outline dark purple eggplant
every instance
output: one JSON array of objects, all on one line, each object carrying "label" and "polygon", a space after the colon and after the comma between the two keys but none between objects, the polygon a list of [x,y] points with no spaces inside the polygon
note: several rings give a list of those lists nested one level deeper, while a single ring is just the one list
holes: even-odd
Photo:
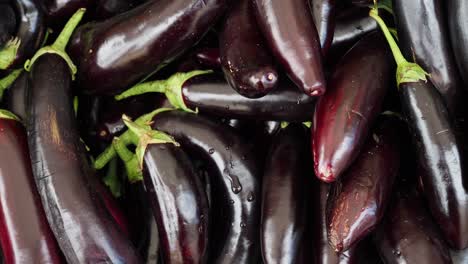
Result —
[{"label": "dark purple eggplant", "polygon": [[85,149],[81,142],[78,134],[72,100],[71,76],[69,66],[61,55],[67,42],[69,36],[85,11],[81,9],[72,17],[64,30],[53,45],[49,49],[57,49],[58,53],[46,53],[39,57],[41,50],[36,55],[28,66],[30,88],[28,96],[27,120],[28,143],[30,150],[33,173],[49,224],[68,263],[95,263],[100,262],[123,263],[140,263],[139,258],[128,239],[121,233],[100,201],[97,193],[92,187],[97,179],[87,159]]},{"label": "dark purple eggplant", "polygon": [[338,64],[330,80],[328,92],[318,100],[314,115],[312,144],[314,159],[315,172],[318,178],[326,182],[333,182],[348,168],[359,154],[368,133],[380,110],[390,82],[393,64],[390,52],[381,33],[377,32],[368,35],[356,44],[342,59]]},{"label": "dark purple eggplant", "polygon": [[279,74],[274,63],[272,56],[268,50],[254,16],[252,5],[250,0],[240,0],[235,3],[224,21],[222,29],[220,33],[220,52],[222,68],[226,79],[231,86],[240,94],[249,98],[258,98],[265,95],[278,86]]},{"label": "dark purple eggplant", "polygon": [[[143,180],[147,197],[157,223],[160,240],[162,259],[164,263],[205,263],[207,255],[208,238],[209,212],[208,202],[204,187],[198,177],[188,156],[170,136],[133,123],[128,117],[124,116],[124,122],[128,126],[135,136],[135,142],[139,142],[136,151],[139,166],[143,171]],[[126,147],[115,137],[113,145],[117,152],[123,157],[121,150]]]},{"label": "dark purple eggplant", "polygon": [[28,81],[28,73],[24,71],[19,74],[17,79],[10,85],[6,91],[4,100],[6,108],[17,116],[23,121],[26,121],[27,113],[26,115],[27,100],[26,96],[27,94],[29,82]]},{"label": "dark purple eggplant", "polygon": [[107,19],[130,10],[143,2],[144,1],[138,0],[95,0],[95,5],[93,14],[93,18],[97,20],[102,20]]},{"label": "dark purple eggplant", "polygon": [[[465,18],[468,17],[468,2],[461,0],[449,0],[446,5],[448,13],[447,15],[450,32],[451,43],[460,74],[464,81],[466,86],[468,83],[468,47],[466,43],[468,43],[468,20]],[[443,41],[447,41],[446,39]]]},{"label": "dark purple eggplant", "polygon": [[335,0],[309,0],[311,7],[313,16],[319,37],[322,50],[322,54],[327,55],[328,51],[332,44],[335,27],[335,10],[336,6],[335,4]]},{"label": "dark purple eggplant", "polygon": [[83,8],[87,8],[91,6],[96,0],[43,0],[43,4],[45,11],[47,19],[47,24],[55,29],[57,28],[61,28],[67,21],[78,9]]},{"label": "dark purple eggplant", "polygon": [[14,9],[11,4],[12,3],[7,2],[5,3],[0,3],[0,49],[2,49],[7,42],[8,41],[14,38],[15,32],[16,34],[17,24],[17,18]]},{"label": "dark purple eggplant", "polygon": [[191,149],[209,162],[212,188],[212,213],[213,225],[210,248],[211,254],[208,263],[258,263],[260,243],[258,233],[258,227],[260,223],[261,189],[261,171],[255,155],[253,144],[247,144],[238,136],[226,128],[215,124],[209,120],[194,114],[175,111],[161,112],[153,117],[153,126],[157,129],[169,133],[185,148]]},{"label": "dark purple eggplant", "polygon": [[[274,136],[270,151],[267,156],[266,168],[263,179],[262,198],[261,237],[261,241],[263,261],[265,264],[274,263],[300,263],[300,246],[304,244],[306,223],[309,184],[306,180],[310,173],[307,168],[308,151],[307,146],[303,143],[307,141],[306,136],[305,129],[298,125],[290,125],[286,128],[281,130]],[[303,263],[310,263],[310,260]]]},{"label": "dark purple eggplant", "polygon": [[385,260],[385,263],[390,264],[422,263],[433,264],[447,264],[452,263],[448,248],[441,235],[439,230],[426,210],[421,196],[414,190],[407,188],[403,188],[396,193],[389,209],[384,218],[376,233],[375,242],[379,248],[380,254]]},{"label": "dark purple eggplant", "polygon": [[325,93],[326,87],[324,72],[322,68],[322,57],[319,36],[313,20],[307,0],[292,0],[288,1],[278,0],[253,0],[254,8],[258,24],[273,54],[286,71],[289,76],[298,87],[307,94],[311,96],[319,96]]},{"label": "dark purple eggplant", "polygon": [[412,139],[418,158],[420,180],[425,197],[432,215],[442,230],[445,238],[451,247],[460,249],[468,247],[468,200],[466,188],[464,165],[465,162],[460,139],[455,131],[455,127],[442,97],[432,83],[426,79],[427,73],[417,64],[408,62],[404,57],[383,21],[377,14],[377,10],[371,10],[371,16],[378,22],[386,36],[392,50],[398,66],[397,71],[397,80],[401,103],[411,131]]},{"label": "dark purple eggplant", "polygon": [[359,258],[358,246],[353,246],[348,250],[341,253],[335,252],[329,243],[328,239],[326,215],[327,215],[327,203],[330,191],[330,185],[319,181],[313,178],[313,187],[314,191],[312,200],[313,206],[311,210],[313,215],[312,230],[313,233],[312,248],[307,250],[312,250],[315,261],[316,264],[358,264]]},{"label": "dark purple eggplant", "polygon": [[8,264],[31,263],[64,263],[61,254],[54,236],[48,225],[33,178],[27,143],[27,139],[25,130],[21,123],[15,117],[5,110],[0,110],[0,144],[1,148],[0,155],[0,188],[1,192],[0,201],[0,241],[3,255],[4,263]]},{"label": "dark purple eggplant", "polygon": [[391,199],[392,187],[400,166],[400,140],[402,129],[400,129],[400,121],[393,117],[384,116],[379,124],[367,138],[360,154],[343,176],[343,179],[335,184],[333,190],[334,194],[329,201],[328,230],[329,241],[335,251],[340,252],[347,250],[375,229],[382,218]]},{"label": "dark purple eggplant", "polygon": [[0,50],[0,69],[11,69],[19,67],[38,50],[44,41],[46,30],[46,26],[44,16],[41,5],[42,3],[37,0],[15,0],[11,2],[14,9],[15,9],[18,23],[15,36]]},{"label": "dark purple eggplant", "polygon": [[220,69],[221,67],[221,57],[219,48],[203,48],[205,49],[200,49],[195,52],[195,55],[199,63],[205,66],[215,69]]},{"label": "dark purple eggplant", "polygon": [[75,34],[70,46],[71,56],[78,65],[79,69],[78,78],[80,88],[83,92],[91,94],[115,94],[129,87],[169,62],[197,43],[216,21],[226,8],[228,0],[159,0],[157,1],[149,1],[129,11],[104,21],[83,25]]},{"label": "dark purple eggplant", "polygon": [[232,89],[222,76],[215,74],[206,74],[210,71],[194,71],[192,72],[175,74],[168,79],[144,83],[135,86],[115,97],[119,100],[136,95],[151,92],[156,92],[165,93],[172,105],[177,108],[190,112],[197,109],[201,112],[227,118],[233,118],[250,119],[268,121],[272,120],[289,121],[306,121],[311,119],[313,114],[316,99],[308,96],[298,91],[293,83],[287,80],[283,80],[279,85],[279,87],[263,97],[255,99],[251,99],[240,95]]},{"label": "dark purple eggplant", "polygon": [[457,113],[459,107],[464,108],[464,100],[461,100],[463,89],[462,84],[450,43],[450,39],[445,11],[446,7],[445,1],[435,0],[419,0],[413,1],[397,0],[393,0],[393,5],[400,46],[403,54],[407,58],[412,58],[424,69],[429,73],[428,78],[441,95],[452,115]]}]

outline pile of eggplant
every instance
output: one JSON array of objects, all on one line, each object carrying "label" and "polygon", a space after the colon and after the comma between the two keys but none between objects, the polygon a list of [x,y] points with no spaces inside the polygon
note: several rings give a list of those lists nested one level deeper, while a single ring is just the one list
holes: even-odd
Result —
[{"label": "pile of eggplant", "polygon": [[3,263],[123,263],[318,264],[468,264],[468,164],[468,108],[464,105],[468,98],[468,1],[462,0],[139,0],[0,0],[0,257]]}]

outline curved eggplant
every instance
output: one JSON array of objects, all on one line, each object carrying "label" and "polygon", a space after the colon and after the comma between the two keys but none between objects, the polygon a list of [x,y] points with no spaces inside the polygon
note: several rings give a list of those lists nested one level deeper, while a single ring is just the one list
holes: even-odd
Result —
[{"label": "curved eggplant", "polygon": [[153,117],[153,128],[166,132],[171,135],[186,149],[190,149],[209,162],[212,188],[212,217],[213,223],[210,240],[210,252],[209,263],[258,263],[260,243],[258,233],[258,227],[260,223],[261,193],[261,169],[254,154],[254,145],[246,144],[243,139],[228,129],[198,115],[177,111],[161,112]]},{"label": "curved eggplant", "polygon": [[17,18],[14,10],[10,3],[6,2],[8,3],[0,3],[0,49],[2,49],[6,43],[14,37],[17,27]]},{"label": "curved eggplant", "polygon": [[263,179],[262,198],[261,237],[261,241],[263,261],[265,264],[274,263],[300,263],[300,246],[304,244],[307,210],[308,190],[308,183],[305,178],[309,175],[305,160],[309,157],[307,147],[303,142],[307,141],[305,130],[301,125],[289,125],[288,127],[279,131],[274,137],[267,160],[266,168]]},{"label": "curved eggplant", "polygon": [[223,23],[223,27],[220,33],[220,51],[222,67],[225,77],[229,84],[240,94],[249,98],[258,98],[265,95],[275,88],[278,84],[279,74],[274,63],[273,59],[266,46],[255,19],[250,0],[239,0],[234,6]]},{"label": "curved eggplant", "polygon": [[27,116],[27,94],[29,85],[28,78],[28,72],[23,71],[18,77],[12,85],[6,90],[4,102],[7,109],[12,112],[17,116],[25,123]]},{"label": "curved eggplant", "polygon": [[0,144],[1,148],[0,155],[0,239],[2,249],[3,259],[2,263],[12,264],[29,263],[63,263],[61,253],[54,236],[48,225],[33,178],[27,143],[26,133],[21,123],[13,118],[5,115],[5,111],[1,109],[0,118]]},{"label": "curved eggplant", "polygon": [[439,92],[444,100],[447,107],[452,115],[457,113],[460,107],[464,108],[464,102],[461,97],[463,89],[459,73],[458,72],[452,49],[450,45],[448,27],[446,20],[445,10],[446,6],[445,1],[435,0],[419,0],[413,1],[397,0],[393,0],[393,7],[395,15],[400,45],[403,55],[407,58],[411,58],[430,74],[428,78]]},{"label": "curved eggplant", "polygon": [[288,1],[278,0],[253,0],[258,24],[273,54],[286,71],[295,84],[303,91],[310,96],[319,96],[325,93],[326,87],[324,72],[322,68],[322,57],[319,37],[310,10],[307,0],[292,0]]},{"label": "curved eggplant", "polygon": [[461,0],[448,0],[447,3],[447,7],[448,15],[447,15],[452,47],[461,77],[464,79],[465,85],[468,84],[468,46],[465,44],[468,43],[468,20],[465,18],[468,17],[468,2]]},{"label": "curved eggplant", "polygon": [[196,44],[210,28],[227,7],[228,0],[161,0],[147,2],[127,12],[101,22],[87,24],[80,27],[73,37],[70,47],[71,56],[78,65],[79,70],[78,79],[80,87],[85,93],[94,94],[115,94],[134,84],[153,72],[159,67],[173,60],[187,49]]},{"label": "curved eggplant", "polygon": [[390,82],[393,67],[390,52],[381,33],[377,32],[368,35],[356,44],[342,59],[337,66],[329,84],[329,91],[318,100],[314,115],[312,143],[315,173],[320,180],[327,182],[333,182],[349,167],[358,155],[366,139],[368,132],[380,110]]},{"label": "curved eggplant", "polygon": [[332,44],[334,38],[335,24],[335,9],[336,7],[335,0],[309,0],[312,9],[312,13],[320,40],[323,55],[327,55],[328,51]]},{"label": "curved eggplant", "polygon": [[374,129],[372,134],[368,136],[367,140],[360,154],[354,163],[346,172],[341,181],[336,183],[333,190],[334,194],[330,201],[330,209],[328,219],[328,233],[330,244],[338,253],[348,249],[371,232],[373,231],[384,215],[387,206],[390,200],[394,181],[399,170],[400,164],[400,143],[401,131],[399,121],[393,120],[393,117],[384,117],[380,124]]},{"label": "curved eggplant", "polygon": [[16,12],[18,24],[15,38],[4,46],[0,51],[0,69],[11,69],[19,67],[37,51],[44,41],[46,30],[46,26],[41,4],[38,0],[15,0],[11,2]]}]

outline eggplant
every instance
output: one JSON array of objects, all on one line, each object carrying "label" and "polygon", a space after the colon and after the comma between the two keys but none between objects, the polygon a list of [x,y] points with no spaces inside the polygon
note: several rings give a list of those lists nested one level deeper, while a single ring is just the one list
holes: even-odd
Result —
[{"label": "eggplant", "polygon": [[43,0],[43,4],[46,15],[48,25],[56,29],[62,27],[67,21],[78,9],[83,8],[89,8],[96,0]]},{"label": "eggplant", "polygon": [[311,119],[313,114],[316,98],[312,98],[297,90],[294,84],[287,80],[283,80],[279,85],[279,87],[263,97],[255,99],[251,99],[240,95],[232,89],[222,76],[215,74],[207,74],[211,71],[194,71],[192,72],[175,74],[166,80],[161,80],[139,84],[122,93],[116,97],[117,101],[125,98],[150,92],[156,92],[165,93],[172,105],[177,108],[190,112],[194,111],[197,109],[201,112],[222,117],[269,121],[273,120],[288,121],[306,121]]},{"label": "eggplant", "polygon": [[327,215],[327,202],[329,198],[330,190],[330,185],[319,181],[313,178],[313,195],[311,212],[313,216],[312,228],[313,236],[312,245],[313,245],[312,249],[316,264],[359,264],[360,252],[358,246],[353,246],[348,250],[341,253],[335,252],[329,243],[328,238],[326,215]]},{"label": "eggplant", "polygon": [[140,263],[139,258],[128,239],[118,228],[104,208],[96,192],[92,187],[97,178],[88,161],[84,147],[81,143],[76,125],[72,99],[71,77],[69,66],[63,58],[64,48],[71,33],[83,15],[84,10],[80,9],[71,19],[54,44],[48,49],[56,49],[57,53],[38,53],[28,65],[30,89],[28,97],[27,122],[28,143],[30,150],[33,173],[48,222],[68,263],[93,263],[100,262],[123,263]]},{"label": "eggplant", "polygon": [[13,38],[16,32],[17,26],[17,20],[15,12],[11,4],[12,3],[7,2],[5,3],[0,3],[0,49],[2,49],[7,42]]},{"label": "eggplant", "polygon": [[287,73],[292,80],[302,91],[311,96],[319,96],[325,94],[326,86],[324,72],[322,68],[322,57],[319,36],[312,17],[307,0],[293,0],[289,1],[275,0],[253,0],[254,8],[258,24],[266,40],[267,44],[275,57]]},{"label": "eggplant", "polygon": [[308,0],[311,7],[314,21],[316,26],[319,37],[323,55],[326,56],[334,38],[335,24],[335,19],[336,7],[335,0]]},{"label": "eggplant", "polygon": [[12,0],[12,5],[16,12],[17,24],[16,34],[0,51],[0,69],[11,69],[19,67],[37,51],[43,43],[45,37],[46,29],[45,19],[44,16],[40,1],[36,0]]},{"label": "eggplant", "polygon": [[158,1],[149,1],[131,10],[102,22],[89,23],[80,27],[74,35],[69,48],[72,57],[79,67],[78,80],[81,92],[98,95],[113,94],[118,93],[134,84],[153,72],[157,69],[173,60],[189,48],[196,44],[210,28],[227,7],[228,0],[160,0]]},{"label": "eggplant", "polygon": [[26,95],[27,97],[28,85],[29,85],[28,78],[28,73],[24,71],[19,74],[17,79],[9,87],[5,94],[4,105],[5,103],[6,108],[17,116],[23,121],[26,121],[27,113],[26,105],[27,100]]},{"label": "eggplant", "polygon": [[367,139],[358,158],[346,172],[342,180],[334,184],[333,191],[334,195],[329,199],[330,207],[328,218],[328,233],[330,244],[338,253],[348,249],[367,235],[374,230],[383,217],[386,209],[391,199],[392,187],[399,170],[400,164],[400,138],[401,136],[400,121],[393,117],[388,116],[383,118]]},{"label": "eggplant", "polygon": [[[188,156],[171,137],[136,124],[130,121],[127,115],[123,117],[124,121],[133,133],[138,144],[136,154],[140,167],[143,171],[143,180],[148,200],[157,223],[160,240],[162,259],[164,263],[205,263],[207,255],[209,214],[208,200],[203,186]],[[113,144],[117,152],[122,155],[121,149],[126,148],[116,137]]]},{"label": "eggplant", "polygon": [[459,249],[466,248],[468,244],[468,200],[466,188],[463,151],[459,135],[455,130],[455,126],[442,96],[431,82],[427,80],[427,73],[417,64],[408,62],[401,52],[382,19],[378,15],[376,11],[372,9],[371,16],[378,22],[386,36],[398,66],[397,71],[397,81],[402,107],[411,131],[412,142],[416,151],[420,170],[419,174],[424,196],[427,202],[432,215],[437,223],[441,228],[445,239],[452,248]]},{"label": "eggplant", "polygon": [[125,12],[139,5],[143,1],[137,0],[96,0],[93,14],[93,18],[97,20],[104,20]]},{"label": "eggplant", "polygon": [[375,242],[379,249],[381,256],[385,259],[385,263],[392,264],[418,263],[437,264],[452,263],[448,247],[443,239],[439,229],[434,223],[430,215],[426,210],[424,203],[420,195],[417,191],[406,188],[401,188],[395,195],[391,206],[385,216],[375,235]]},{"label": "eggplant", "polygon": [[24,127],[16,118],[16,117],[7,111],[1,109],[0,114],[0,144],[1,148],[0,155],[0,187],[1,191],[0,202],[0,241],[3,254],[3,263],[63,263],[61,253],[56,241],[54,235],[48,225],[34,181],[28,150],[26,133]]},{"label": "eggplant", "polygon": [[356,158],[364,144],[367,135],[375,119],[379,113],[390,82],[393,65],[390,52],[381,33],[376,32],[368,35],[356,44],[342,59],[338,64],[330,80],[328,92],[318,100],[314,115],[312,143],[315,173],[320,180],[327,182],[333,182],[349,167]]},{"label": "eggplant", "polygon": [[260,223],[261,193],[261,169],[254,153],[254,144],[246,144],[244,140],[228,129],[198,115],[177,111],[167,111],[155,115],[152,120],[153,128],[163,131],[173,136],[182,147],[198,154],[198,157],[208,161],[212,194],[212,226],[210,240],[210,254],[207,263],[257,263],[259,255],[260,243],[258,233],[258,227]]},{"label": "eggplant", "polygon": [[446,6],[448,14],[447,14],[449,30],[452,48],[454,54],[455,60],[458,66],[459,72],[461,76],[464,80],[465,85],[468,84],[468,77],[466,74],[468,71],[468,48],[465,43],[467,43],[468,39],[468,21],[465,19],[468,15],[468,4],[466,1],[458,0],[448,0]]},{"label": "eggplant", "polygon": [[220,69],[221,67],[221,57],[219,48],[206,48],[204,49],[200,49],[195,52],[195,56],[200,64],[209,67],[213,69]]},{"label": "eggplant", "polygon": [[393,5],[400,46],[403,54],[406,58],[413,58],[425,70],[429,73],[428,78],[437,90],[442,96],[447,107],[453,116],[457,114],[459,108],[464,108],[462,83],[457,68],[452,49],[450,45],[450,39],[445,11],[446,6],[445,1],[435,0],[419,0],[415,1],[393,0]]},{"label": "eggplant", "polygon": [[279,131],[273,136],[273,140],[267,158],[263,180],[262,196],[261,237],[262,254],[264,263],[309,263],[313,260],[306,261],[300,259],[300,246],[304,243],[305,237],[307,216],[308,184],[306,176],[309,174],[305,161],[309,158],[307,146],[302,143],[307,140],[305,130],[301,125],[295,125],[291,124],[286,128]]},{"label": "eggplant", "polygon": [[268,50],[258,27],[253,11],[250,0],[239,0],[232,8],[224,21],[222,29],[220,33],[220,52],[222,68],[226,79],[233,89],[242,95],[249,98],[258,98],[265,95],[278,86],[279,74],[274,63],[272,56]]}]

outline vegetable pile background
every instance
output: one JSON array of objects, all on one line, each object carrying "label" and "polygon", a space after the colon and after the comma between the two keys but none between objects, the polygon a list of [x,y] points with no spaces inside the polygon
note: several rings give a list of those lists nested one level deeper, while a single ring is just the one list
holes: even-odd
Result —
[{"label": "vegetable pile background", "polygon": [[468,263],[468,146],[467,142],[468,124],[468,2],[464,0],[235,0],[0,0],[0,240],[2,263],[208,263],[375,264],[382,263],[411,264]]}]

